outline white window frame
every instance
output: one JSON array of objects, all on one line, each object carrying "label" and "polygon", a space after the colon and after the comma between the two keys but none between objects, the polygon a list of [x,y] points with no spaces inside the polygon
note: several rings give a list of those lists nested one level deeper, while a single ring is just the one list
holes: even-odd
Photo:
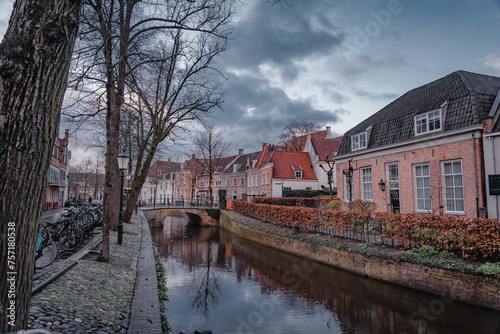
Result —
[{"label": "white window frame", "polygon": [[[365,168],[360,168],[360,172],[361,194],[361,198],[364,200],[373,202],[373,183],[372,168],[370,167],[363,167]],[[365,175],[365,173],[369,173],[368,172],[370,173]]]},{"label": "white window frame", "polygon": [[228,177],[226,180],[226,187],[230,187],[230,180]]},{"label": "white window frame", "polygon": [[240,178],[240,186],[243,186],[241,187],[245,186],[245,183],[244,178]]},{"label": "white window frame", "polygon": [[351,136],[351,145],[352,151],[354,151],[362,149],[367,148],[367,133],[366,131]]},{"label": "white window frame", "polygon": [[301,179],[303,175],[303,172],[300,170],[296,171],[295,172],[295,178],[297,178]]},{"label": "white window frame", "polygon": [[266,184],[269,184],[269,172],[267,172],[266,175]]},{"label": "white window frame", "polygon": [[238,183],[237,182],[237,178],[233,178],[233,186],[236,187],[237,187]]},{"label": "white window frame", "polygon": [[[432,213],[433,208],[432,203],[432,189],[431,184],[432,184],[430,167],[430,163],[420,163],[418,164],[414,164],[413,167],[414,192],[414,204],[415,212],[422,213]],[[429,175],[417,175],[417,168],[427,166],[429,171]],[[428,186],[418,187],[418,179],[422,179],[425,184],[425,178],[428,178],[429,182]],[[424,197],[419,197],[419,189],[423,190],[425,196],[425,192],[427,189],[430,193],[428,198]],[[424,200],[424,207],[422,208],[419,207],[419,200]],[[430,208],[425,208],[425,204],[426,200],[430,202]]]},{"label": "white window frame", "polygon": [[[436,109],[434,110],[420,114],[414,116],[414,132],[416,136],[434,132],[441,131],[443,122],[441,109]],[[440,121],[439,122],[439,127],[436,127],[436,120]],[[430,128],[433,127],[433,129]]]},{"label": "white window frame", "polygon": [[222,182],[221,179],[220,175],[219,177],[218,175],[216,178],[216,187],[220,187]]},{"label": "white window frame", "polygon": [[[444,212],[447,214],[452,214],[465,215],[465,198],[464,194],[463,171],[463,165],[462,160],[458,159],[459,160],[450,160],[441,162],[441,168],[442,184],[443,194],[442,192],[444,207]],[[451,174],[445,174],[445,165],[452,164],[452,170]],[[460,163],[460,172],[455,172],[453,164]],[[458,201],[462,202],[462,210],[458,210],[456,209]],[[453,194],[453,199],[449,200],[448,201],[447,196],[451,191]],[[449,201],[453,201],[453,208],[449,210]],[[447,177],[451,177],[451,184],[447,182]],[[458,180],[459,185],[454,184]]]}]

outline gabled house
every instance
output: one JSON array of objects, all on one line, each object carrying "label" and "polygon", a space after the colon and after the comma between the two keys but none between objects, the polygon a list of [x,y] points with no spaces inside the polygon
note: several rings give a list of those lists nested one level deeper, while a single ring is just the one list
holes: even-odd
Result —
[{"label": "gabled house", "polygon": [[304,152],[274,151],[269,160],[269,164],[272,168],[271,178],[270,183],[272,187],[271,192],[271,197],[281,197],[286,194],[291,190],[318,190],[318,182],[311,163],[308,153]]},{"label": "gabled house", "polygon": [[485,172],[483,154],[485,126],[500,88],[500,78],[462,71],[457,71],[435,81],[409,91],[344,134],[336,159],[338,190],[338,197],[347,202],[353,199],[361,199],[376,202],[378,212],[428,213],[474,217],[486,215],[486,203]]},{"label": "gabled house", "polygon": [[232,199],[242,199],[244,194],[255,196],[255,192],[250,194],[250,185],[254,186],[254,179],[248,177],[252,162],[256,159],[260,152],[256,152],[245,154],[241,148],[237,157],[230,163],[226,167],[222,173],[222,186],[227,192],[226,197]]},{"label": "gabled house", "polygon": [[68,148],[69,138],[69,131],[67,128],[63,138],[57,138],[54,144],[49,167],[47,181],[47,186],[44,193],[43,203],[42,206],[43,210],[55,209],[62,206],[68,198],[68,165],[71,158],[71,152]]},{"label": "gabled house", "polygon": [[[336,192],[337,190],[337,178],[335,170],[334,161],[343,138],[343,136],[332,138],[315,138],[311,136],[307,136],[305,145],[303,151],[308,153],[316,176],[318,180],[319,189],[328,190],[330,189],[328,178],[328,173],[331,172],[332,189]],[[329,127],[326,128],[329,132]]]}]

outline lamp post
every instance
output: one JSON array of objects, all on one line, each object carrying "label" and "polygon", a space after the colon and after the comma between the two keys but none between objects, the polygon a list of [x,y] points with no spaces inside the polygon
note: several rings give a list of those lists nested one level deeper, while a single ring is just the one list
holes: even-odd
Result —
[{"label": "lamp post", "polygon": [[118,167],[120,171],[121,175],[120,196],[120,209],[119,214],[118,233],[118,237],[117,244],[121,245],[122,243],[123,229],[123,190],[124,176],[125,178],[124,171],[127,169],[129,161],[129,156],[124,152],[123,152],[119,154],[117,158],[118,162]]}]

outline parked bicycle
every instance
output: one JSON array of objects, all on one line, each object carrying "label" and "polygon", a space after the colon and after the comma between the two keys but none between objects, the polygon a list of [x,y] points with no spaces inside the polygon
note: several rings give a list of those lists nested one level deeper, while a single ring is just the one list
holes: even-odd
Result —
[{"label": "parked bicycle", "polygon": [[35,257],[35,269],[40,269],[44,268],[48,266],[54,262],[58,255],[58,249],[56,244],[50,237],[49,233],[44,225],[40,224],[37,239]]}]

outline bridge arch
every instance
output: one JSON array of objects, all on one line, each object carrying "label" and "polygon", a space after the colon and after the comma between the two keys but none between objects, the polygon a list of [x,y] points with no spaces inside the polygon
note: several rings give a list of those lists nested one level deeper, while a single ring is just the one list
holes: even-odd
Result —
[{"label": "bridge arch", "polygon": [[205,209],[191,208],[161,208],[157,209],[144,209],[142,210],[151,226],[163,226],[163,223],[166,217],[178,213],[183,213],[187,214],[190,219],[190,222],[202,226],[219,226],[218,221],[210,216]]}]

